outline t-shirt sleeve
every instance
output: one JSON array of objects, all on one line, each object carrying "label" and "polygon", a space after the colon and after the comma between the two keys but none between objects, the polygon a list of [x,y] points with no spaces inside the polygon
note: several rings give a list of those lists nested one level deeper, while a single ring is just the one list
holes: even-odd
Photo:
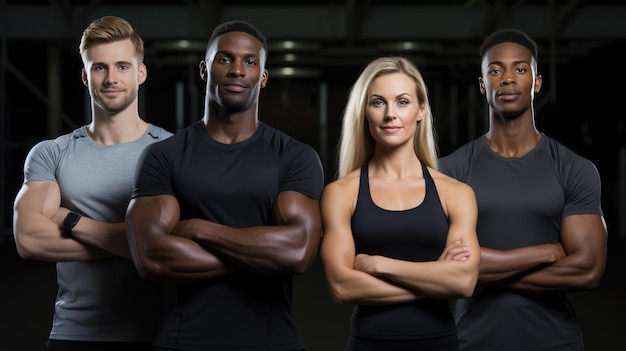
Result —
[{"label": "t-shirt sleeve", "polygon": [[468,163],[469,163],[470,155],[468,152],[469,148],[465,146],[458,149],[452,153],[438,160],[439,166],[438,164],[439,171],[447,175],[460,181],[466,181],[465,176]]},{"label": "t-shirt sleeve", "polygon": [[31,181],[57,181],[56,176],[56,172],[60,151],[58,144],[51,140],[48,140],[37,143],[29,152],[25,160],[24,169],[24,183]]},{"label": "t-shirt sleeve", "polygon": [[589,160],[582,158],[577,158],[570,163],[569,167],[564,168],[564,179],[566,203],[563,212],[563,217],[570,215],[581,214],[595,214],[602,215],[601,202],[601,182],[599,174],[594,164]]},{"label": "t-shirt sleeve", "polygon": [[285,161],[286,171],[281,185],[279,191],[285,191],[290,190],[299,192],[311,198],[319,201],[324,184],[324,176],[320,158],[314,149],[308,145],[300,144],[296,144],[301,146],[296,149],[292,147],[292,151]]},{"label": "t-shirt sleeve", "polygon": [[141,196],[166,195],[175,195],[172,188],[170,158],[160,143],[154,143],[145,148],[140,158],[135,176],[134,186],[131,198],[135,198]]}]

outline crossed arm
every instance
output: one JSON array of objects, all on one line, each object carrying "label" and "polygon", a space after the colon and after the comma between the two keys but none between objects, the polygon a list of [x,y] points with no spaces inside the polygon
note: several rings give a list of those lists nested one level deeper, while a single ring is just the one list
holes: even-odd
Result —
[{"label": "crossed arm", "polygon": [[97,259],[116,255],[131,259],[127,241],[124,223],[110,223],[100,222],[83,216],[73,230],[73,238],[62,237],[62,230],[64,218],[70,210],[61,206],[61,194],[57,183],[50,181],[29,181],[23,185],[16,197],[14,204],[14,216],[13,229],[18,252],[22,258],[50,261],[68,261]]},{"label": "crossed arm", "polygon": [[455,200],[446,203],[450,223],[446,246],[438,260],[423,262],[410,262],[381,256],[355,255],[355,245],[352,234],[350,222],[356,196],[355,181],[350,185],[344,179],[330,184],[325,188],[321,204],[324,227],[324,235],[321,248],[321,255],[328,287],[332,300],[337,303],[364,304],[375,305],[407,302],[426,297],[448,298],[471,295],[478,277],[479,248],[475,231],[477,214],[476,201],[473,193],[469,187],[455,181],[454,191],[440,190],[440,193],[454,193]]},{"label": "crossed arm", "polygon": [[293,274],[301,274],[310,266],[316,254],[321,234],[321,226],[318,201],[294,191],[286,191],[280,193],[275,203],[273,214],[274,225],[239,228],[234,228],[197,218],[180,221],[180,208],[176,198],[169,195],[143,196],[132,200],[127,213],[127,225],[132,255],[136,266],[143,277],[176,281],[198,281],[243,271],[270,275]]},{"label": "crossed arm", "polygon": [[607,236],[606,225],[602,216],[588,214],[584,215],[573,215],[563,218],[561,224],[561,243],[531,246],[510,250],[497,250],[486,248],[481,248],[481,260],[479,281],[486,283],[499,283],[517,291],[538,293],[549,292],[563,292],[575,290],[594,289],[599,285],[605,266],[607,246]]}]

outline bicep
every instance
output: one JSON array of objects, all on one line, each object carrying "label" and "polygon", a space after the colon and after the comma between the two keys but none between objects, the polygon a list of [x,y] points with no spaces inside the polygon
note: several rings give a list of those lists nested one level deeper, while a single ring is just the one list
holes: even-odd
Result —
[{"label": "bicep", "polygon": [[29,181],[22,186],[16,197],[14,209],[17,214],[27,214],[42,215],[48,218],[52,218],[56,212],[60,207],[61,200],[60,189],[57,183],[50,181]]},{"label": "bicep", "polygon": [[567,256],[575,255],[580,258],[577,262],[587,267],[599,269],[599,267],[604,267],[606,257],[607,243],[607,234],[606,225],[602,216],[591,214],[586,214],[582,215],[571,215],[563,218],[561,225],[561,244],[562,244]]},{"label": "bicep", "polygon": [[132,199],[129,204],[126,219],[126,224],[129,237],[129,240],[140,241],[147,237],[162,235],[168,235],[174,228],[180,218],[180,210],[178,202],[175,197],[168,195],[157,195],[153,196],[143,196]]},{"label": "bicep", "polygon": [[478,243],[476,231],[477,217],[477,204],[475,195],[472,189],[466,185],[461,183],[457,183],[446,193],[446,205],[449,224],[449,230],[447,240],[447,245],[460,241],[469,246],[472,252],[478,252]]},{"label": "bicep", "polygon": [[273,219],[275,225],[302,225],[308,228],[317,228],[318,230],[321,228],[320,209],[319,203],[318,201],[296,191],[285,191],[280,193],[273,209]]},{"label": "bicep", "polygon": [[351,212],[346,201],[346,197],[339,194],[334,190],[327,188],[322,196],[321,209],[323,228],[324,233],[321,248],[321,258],[323,262],[329,278],[332,278],[337,270],[344,269],[352,270],[356,251],[350,223]]}]

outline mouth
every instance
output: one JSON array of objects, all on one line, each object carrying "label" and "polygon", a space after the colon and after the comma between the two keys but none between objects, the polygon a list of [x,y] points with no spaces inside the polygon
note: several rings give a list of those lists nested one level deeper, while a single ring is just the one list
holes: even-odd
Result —
[{"label": "mouth", "polygon": [[384,126],[380,128],[387,133],[392,134],[398,132],[401,128],[402,127],[396,126]]},{"label": "mouth", "polygon": [[112,90],[108,89],[110,90],[103,90],[101,91],[104,95],[109,96],[115,96],[123,92],[122,90]]},{"label": "mouth", "polygon": [[234,92],[239,92],[244,91],[247,87],[244,85],[240,83],[226,83],[224,84],[223,85],[224,89]]},{"label": "mouth", "polygon": [[497,97],[502,100],[509,101],[516,99],[521,95],[519,92],[511,90],[506,90],[504,91],[498,92]]}]

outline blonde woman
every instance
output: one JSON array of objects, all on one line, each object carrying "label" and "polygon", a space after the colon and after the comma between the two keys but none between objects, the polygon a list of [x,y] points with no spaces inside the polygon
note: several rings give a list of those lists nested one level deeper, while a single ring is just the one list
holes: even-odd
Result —
[{"label": "blonde woman", "polygon": [[476,236],[477,209],[475,196],[470,187],[437,171],[437,153],[426,86],[417,68],[407,59],[399,57],[382,57],[374,60],[366,66],[352,88],[344,114],[338,161],[338,178],[324,189],[321,204],[324,233],[321,249],[321,256],[331,297],[335,303],[355,305],[346,350],[458,350],[455,324],[446,299],[471,296],[477,280],[479,261],[479,247]]}]

